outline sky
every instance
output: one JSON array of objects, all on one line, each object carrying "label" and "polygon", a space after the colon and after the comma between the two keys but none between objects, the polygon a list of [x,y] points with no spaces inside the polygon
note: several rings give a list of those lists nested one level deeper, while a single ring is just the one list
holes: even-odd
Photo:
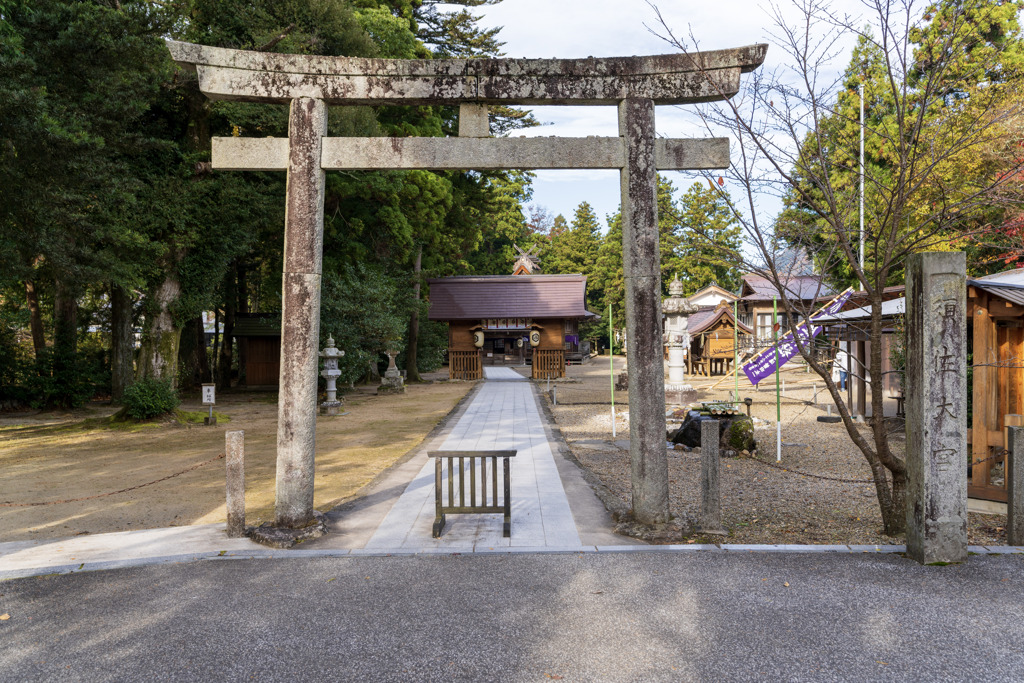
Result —
[{"label": "sky", "polygon": [[[474,8],[484,27],[502,26],[498,38],[505,42],[504,50],[507,57],[548,58],[604,57],[665,54],[679,51],[647,28],[663,32],[654,9],[644,0],[503,0],[497,5]],[[700,49],[723,49],[770,41],[765,29],[772,23],[761,3],[747,0],[661,0],[658,4],[668,26],[681,38],[693,34],[700,42]],[[562,213],[570,222],[575,209],[582,200],[590,203],[600,220],[617,211],[620,203],[619,172],[615,170],[537,171],[532,204],[544,206],[552,216]],[[527,136],[556,136],[575,137],[618,135],[616,107],[595,106],[587,107],[532,107],[535,117],[545,125],[515,133]],[[656,132],[661,137],[704,137],[704,133],[683,107],[662,106],[656,109]],[[697,180],[693,174],[666,171],[665,175],[682,192]],[[856,0],[831,0],[833,10],[859,14],[862,7]],[[764,68],[777,65],[782,51],[770,47]],[[839,61],[844,67],[851,51],[845,48]],[[773,211],[770,201],[761,205],[768,211]]]}]

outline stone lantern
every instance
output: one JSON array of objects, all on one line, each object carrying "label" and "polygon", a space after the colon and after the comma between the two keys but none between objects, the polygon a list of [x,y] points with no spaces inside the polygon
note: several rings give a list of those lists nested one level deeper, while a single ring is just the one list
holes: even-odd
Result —
[{"label": "stone lantern", "polygon": [[327,385],[327,398],[320,406],[321,415],[334,416],[338,415],[342,404],[337,398],[336,382],[341,373],[338,366],[338,359],[345,356],[345,352],[336,348],[334,339],[330,335],[324,349],[319,355],[323,360],[324,369],[319,373],[325,378]]},{"label": "stone lantern", "polygon": [[662,310],[665,317],[664,341],[668,351],[668,378],[665,390],[680,390],[685,378],[685,357],[690,345],[690,336],[688,330],[688,317],[699,309],[683,296],[683,285],[677,275],[669,285],[670,296],[663,301]]}]

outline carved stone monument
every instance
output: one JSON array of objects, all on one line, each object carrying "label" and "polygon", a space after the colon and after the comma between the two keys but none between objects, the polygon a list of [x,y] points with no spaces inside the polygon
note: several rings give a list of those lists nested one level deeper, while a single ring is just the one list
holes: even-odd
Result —
[{"label": "carved stone monument", "polygon": [[[221,137],[212,139],[212,167],[219,170],[287,171],[282,342],[275,525],[296,530],[312,523],[318,340],[325,170],[616,168],[620,170],[627,327],[634,515],[641,522],[668,521],[667,457],[664,440],[664,384],[662,354],[656,179],[658,170],[722,169],[729,165],[729,139],[668,139],[655,136],[655,105],[696,103],[726,99],[738,93],[741,74],[757,68],[765,58],[767,45],[683,54],[593,59],[449,59],[401,60],[262,53],[167,41],[173,60],[197,71],[199,89],[211,99],[291,104],[288,138]],[[460,134],[457,138],[327,137],[326,105],[459,105]],[[561,138],[489,138],[486,105],[499,105],[607,105],[619,108],[618,137]]]},{"label": "carved stone monument", "polygon": [[399,352],[394,350],[388,350],[389,365],[385,372],[380,385],[377,390],[377,394],[394,393],[405,393],[406,389],[404,379],[396,365],[395,358]]},{"label": "carved stone monument", "polygon": [[909,556],[923,564],[959,562],[967,559],[967,515],[966,288],[965,255],[961,252],[927,252],[908,257],[906,275],[906,359],[906,379],[907,551]]},{"label": "carved stone monument", "polygon": [[336,382],[341,373],[338,366],[338,360],[345,355],[344,351],[336,348],[334,338],[329,336],[324,349],[319,355],[323,360],[324,368],[320,374],[326,381],[326,400],[320,404],[321,415],[332,416],[338,416],[343,403],[337,397],[337,389]]}]

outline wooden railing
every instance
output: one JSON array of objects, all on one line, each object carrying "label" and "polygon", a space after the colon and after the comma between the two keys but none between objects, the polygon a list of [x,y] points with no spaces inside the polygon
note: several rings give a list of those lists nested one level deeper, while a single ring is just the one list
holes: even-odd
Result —
[{"label": "wooden railing", "polygon": [[[510,538],[511,513],[510,458],[516,456],[517,450],[491,451],[430,451],[427,456],[435,459],[435,519],[432,530],[433,538],[439,538],[446,523],[446,514],[500,513],[504,515],[503,524],[503,537]],[[503,496],[499,499],[498,460],[502,460],[503,473],[501,477]],[[444,504],[443,483],[447,481],[447,505]],[[445,478],[443,460],[447,460],[447,475]],[[490,460],[490,474],[486,465]],[[488,487],[492,493],[488,500]]]},{"label": "wooden railing", "polygon": [[482,370],[480,352],[476,350],[472,351],[461,351],[449,350],[449,365],[450,379],[455,380],[476,380],[482,378]]},{"label": "wooden railing", "polygon": [[535,349],[533,353],[532,368],[532,377],[535,379],[543,379],[564,377],[565,369],[565,357],[564,350],[560,349],[544,349],[546,350]]}]

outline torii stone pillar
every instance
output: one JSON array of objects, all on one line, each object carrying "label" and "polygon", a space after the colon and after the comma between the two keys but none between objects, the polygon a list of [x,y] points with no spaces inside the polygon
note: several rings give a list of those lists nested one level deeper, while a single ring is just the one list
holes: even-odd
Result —
[{"label": "torii stone pillar", "polygon": [[302,97],[292,100],[290,107],[283,278],[282,285],[282,346],[278,410],[275,524],[279,527],[299,529],[313,521],[313,493],[321,278],[322,262],[325,174],[321,166],[322,140],[327,131],[327,108],[322,100]]},{"label": "torii stone pillar", "polygon": [[[216,170],[288,170],[281,379],[278,438],[276,524],[279,529],[298,530],[313,521],[316,376],[325,170],[446,170],[612,168],[621,170],[629,354],[633,507],[638,521],[654,523],[668,520],[667,462],[664,435],[664,394],[660,320],[660,274],[655,176],[658,170],[712,170],[729,166],[728,139],[664,139],[655,137],[654,106],[722,100],[738,93],[741,74],[757,68],[765,59],[766,44],[687,54],[595,59],[462,59],[398,60],[259,53],[167,41],[173,60],[197,71],[200,90],[211,99],[291,104],[289,138],[213,138],[211,163]],[[326,138],[326,105],[460,105],[460,135],[456,138]],[[565,138],[488,138],[487,105],[618,105],[621,134],[617,137]]]},{"label": "torii stone pillar", "polygon": [[669,499],[665,421],[664,376],[661,323],[660,253],[657,214],[657,169],[654,162],[655,124],[655,105],[651,99],[629,98],[619,104],[619,132],[626,149],[626,162],[621,171],[621,212],[623,227],[623,260],[626,297],[627,360],[629,393],[631,477],[633,512],[637,520],[647,524],[667,522],[669,517]]}]

